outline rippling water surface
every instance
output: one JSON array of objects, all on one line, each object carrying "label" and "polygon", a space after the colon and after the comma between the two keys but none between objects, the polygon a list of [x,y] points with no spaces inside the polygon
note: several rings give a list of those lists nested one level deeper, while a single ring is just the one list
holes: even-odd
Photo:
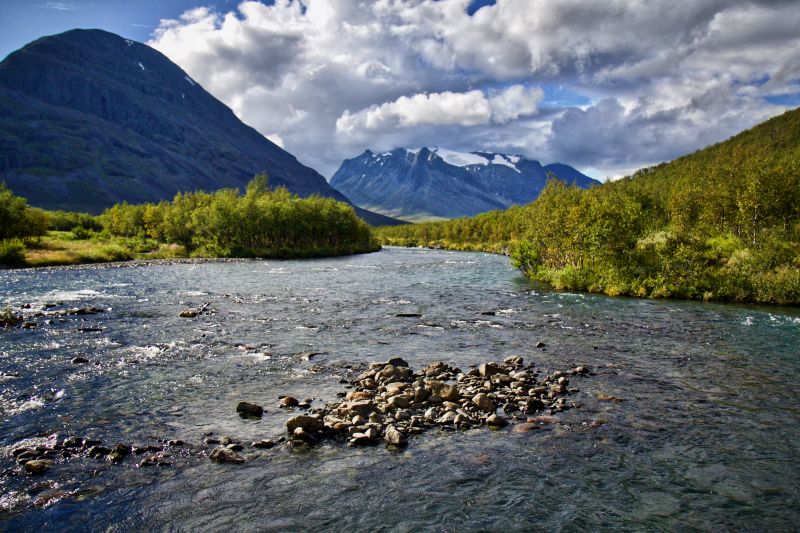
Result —
[{"label": "rippling water surface", "polygon": [[[555,292],[529,284],[501,256],[389,248],[379,253],[338,259],[136,266],[0,272],[0,306],[32,304],[31,314],[46,303],[64,302],[61,308],[95,306],[109,310],[101,314],[38,320],[37,330],[0,330],[0,468],[0,530],[231,530],[244,531],[305,530],[364,531],[587,529],[696,529],[793,530],[800,520],[800,310],[628,299]],[[366,363],[401,356],[417,369],[439,359],[461,367],[520,354],[546,372],[587,364],[596,375],[571,380],[580,408],[557,414],[558,422],[528,434],[481,429],[452,433],[432,431],[414,438],[404,452],[326,444],[305,452],[245,449],[245,465],[216,465],[202,455],[204,433],[227,435],[243,442],[280,437],[289,414],[277,406],[278,394],[314,398],[316,405],[335,400],[344,380]],[[10,451],[27,439],[46,439],[54,434],[89,436],[111,443],[156,444],[166,439],[182,439],[189,445],[175,450],[169,468],[137,468],[133,458],[116,465],[87,458],[58,463],[43,477],[18,476]],[[239,419],[233,408],[242,399],[266,406],[261,420]],[[190,320],[177,314],[207,302],[210,313]],[[421,313],[421,318],[398,318],[397,313]],[[617,397],[623,402],[601,401],[597,397]],[[79,355],[90,363],[71,363]]]}]

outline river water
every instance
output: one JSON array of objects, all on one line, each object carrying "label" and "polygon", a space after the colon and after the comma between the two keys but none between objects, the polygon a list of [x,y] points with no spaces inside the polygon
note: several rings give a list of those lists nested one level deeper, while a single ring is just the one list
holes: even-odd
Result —
[{"label": "river water", "polygon": [[[49,311],[94,305],[106,311],[95,315],[34,318],[39,328],[0,331],[0,530],[131,530],[342,531],[593,530],[794,530],[800,518],[800,309],[628,299],[558,292],[530,284],[499,255],[389,248],[380,253],[335,259],[159,265],[0,272],[0,306],[32,304],[31,314],[46,303],[63,303]],[[278,395],[314,398],[314,406],[331,400],[365,363],[401,356],[418,369],[437,359],[461,367],[502,358],[519,354],[544,372],[588,365],[594,375],[570,380],[580,407],[557,414],[555,423],[527,433],[478,429],[462,432],[431,431],[413,438],[405,451],[327,443],[307,451],[250,449],[250,441],[281,437],[288,412],[278,406]],[[19,475],[10,452],[22,443],[53,442],[53,435],[91,437],[110,444],[162,445],[168,439],[182,439],[187,445],[170,448],[169,467],[138,467],[134,456],[118,464],[82,457],[59,461],[43,476]],[[212,432],[245,443],[245,465],[221,465],[209,461],[203,435]],[[238,399],[265,405],[263,419],[240,419],[234,409]],[[208,303],[207,312],[195,318],[179,318],[180,311]],[[88,364],[71,363],[74,357],[86,357]],[[397,317],[398,313],[420,313],[422,317]]]}]

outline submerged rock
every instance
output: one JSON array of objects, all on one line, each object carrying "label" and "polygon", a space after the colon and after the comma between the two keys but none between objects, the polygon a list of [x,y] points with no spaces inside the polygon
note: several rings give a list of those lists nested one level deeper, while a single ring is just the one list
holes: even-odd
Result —
[{"label": "submerged rock", "polygon": [[90,447],[87,451],[87,455],[90,457],[97,458],[97,457],[106,456],[111,453],[111,449],[100,445],[95,445]]},{"label": "submerged rock", "polygon": [[236,411],[243,415],[259,417],[263,416],[263,407],[257,404],[252,403],[244,401],[239,401],[236,407]]},{"label": "submerged rock", "polygon": [[162,467],[171,466],[171,463],[167,460],[168,456],[162,453],[157,453],[146,457],[139,463],[138,467],[157,466]]},{"label": "submerged rock", "polygon": [[53,461],[49,460],[39,459],[41,460],[32,460],[25,463],[24,468],[26,472],[37,475],[43,474],[53,466]]},{"label": "submerged rock", "polygon": [[235,451],[224,447],[213,450],[209,457],[213,461],[219,463],[241,464],[245,462],[245,459]]},{"label": "submerged rock", "polygon": [[541,429],[541,426],[533,423],[529,423],[525,423],[519,424],[514,425],[513,431],[519,433],[524,433],[536,430]]},{"label": "submerged rock", "polygon": [[279,404],[280,402],[281,407],[291,407],[298,406],[300,402],[295,398],[291,396],[286,396],[281,399],[280,400]]},{"label": "submerged rock", "polygon": [[624,399],[602,393],[598,393],[597,396],[598,400],[611,402],[620,403],[624,402]]},{"label": "submerged rock", "polygon": [[69,437],[62,440],[61,446],[65,448],[81,448],[83,445],[83,439],[79,437]]},{"label": "submerged rock", "polygon": [[122,460],[126,457],[131,453],[131,447],[124,444],[119,443],[114,446],[108,455],[108,459],[113,462],[118,462]]}]

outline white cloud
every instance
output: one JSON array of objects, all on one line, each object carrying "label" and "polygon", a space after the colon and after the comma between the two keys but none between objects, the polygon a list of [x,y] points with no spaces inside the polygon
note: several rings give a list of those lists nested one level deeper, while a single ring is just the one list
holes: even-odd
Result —
[{"label": "white cloud", "polygon": [[463,93],[448,92],[425,94],[416,94],[412,96],[402,96],[395,101],[373,106],[351,115],[347,109],[336,123],[336,131],[352,135],[356,130],[374,130],[421,125],[456,125],[469,126],[487,123],[492,115],[488,102],[481,91],[476,90]]},{"label": "white cloud", "polygon": [[76,8],[75,4],[68,2],[54,1],[43,2],[42,7],[43,7],[60,11],[68,11],[73,10]]},{"label": "white cloud", "polygon": [[285,143],[283,139],[280,135],[276,133],[271,133],[273,134],[266,135],[266,138],[278,146],[284,149]]},{"label": "white cloud", "polygon": [[522,85],[514,85],[503,91],[496,92],[489,97],[490,104],[494,121],[502,124],[517,119],[521,117],[535,115],[538,111],[538,106],[544,97],[544,91],[538,87],[526,87]]},{"label": "white cloud", "polygon": [[336,122],[336,132],[348,135],[367,130],[371,131],[423,125],[455,125],[465,127],[483,125],[493,122],[502,124],[526,115],[532,115],[537,112],[539,103],[543,97],[543,91],[538,88],[528,88],[517,84],[501,91],[493,91],[488,95],[478,89],[462,93],[448,92],[402,96],[394,101],[371,106],[352,115],[347,109]]},{"label": "white cloud", "polygon": [[406,145],[444,144],[458,150],[511,150],[547,161],[558,159],[613,176],[619,169],[658,162],[724,138],[785,108],[768,104],[764,97],[800,92],[800,11],[795,0],[654,0],[650,2],[570,0],[501,0],[468,16],[468,0],[374,0],[310,0],[306,2],[278,0],[272,6],[247,0],[225,14],[205,8],[191,9],[176,20],[162,21],[150,44],[166,54],[244,120],[264,134],[282,140],[286,149],[329,176],[342,160],[366,148],[385,149]]}]

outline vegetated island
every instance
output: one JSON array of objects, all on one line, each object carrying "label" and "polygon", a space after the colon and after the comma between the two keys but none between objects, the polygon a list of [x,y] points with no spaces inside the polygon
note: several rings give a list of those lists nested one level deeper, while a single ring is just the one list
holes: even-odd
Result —
[{"label": "vegetated island", "polygon": [[81,213],[50,211],[29,207],[25,199],[14,195],[0,183],[0,265],[11,267],[32,267],[145,259],[258,257],[263,258],[290,258],[335,256],[378,251],[380,247],[367,223],[360,219],[350,205],[328,198],[316,196],[301,198],[282,188],[269,190],[267,174],[260,174],[250,181],[243,195],[238,189],[222,189],[212,193],[202,192],[178,193],[171,202],[136,204],[118,203],[97,216]]},{"label": "vegetated island", "polygon": [[641,170],[631,176],[585,190],[552,179],[532,204],[455,220],[378,229],[382,244],[507,253],[528,278],[551,284],[554,288],[653,298],[673,298],[792,305],[800,304],[800,109],[795,109],[765,122],[730,139],[665,164]]}]

